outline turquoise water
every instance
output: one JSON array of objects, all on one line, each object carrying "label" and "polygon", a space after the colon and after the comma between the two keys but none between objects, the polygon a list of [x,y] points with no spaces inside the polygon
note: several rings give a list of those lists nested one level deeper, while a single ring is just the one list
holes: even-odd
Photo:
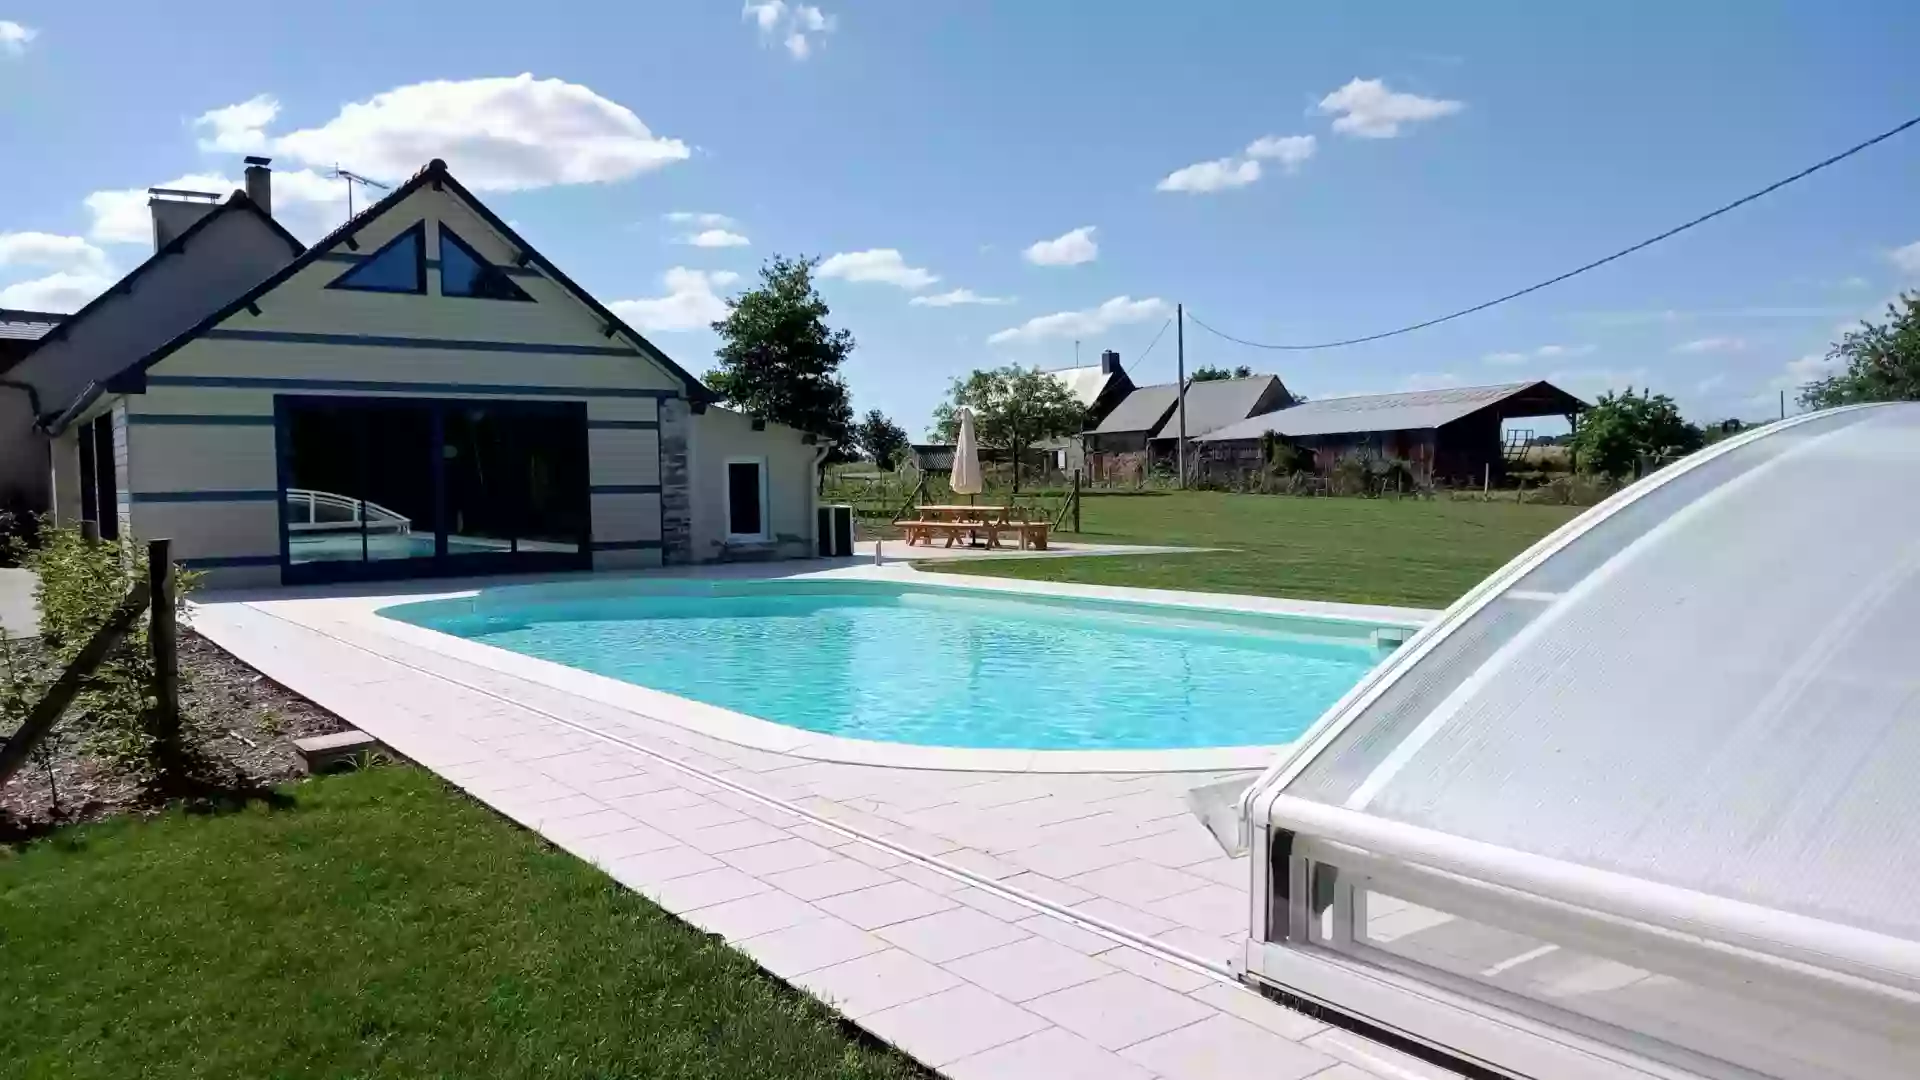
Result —
[{"label": "turquoise water", "polygon": [[1046,749],[1170,748],[1276,744],[1294,739],[1380,659],[1363,625],[1057,600],[1034,601],[885,583],[763,583],[600,598],[540,598],[538,591],[506,589],[474,599],[431,601],[382,609],[385,616],[792,726],[845,737],[939,746]]}]

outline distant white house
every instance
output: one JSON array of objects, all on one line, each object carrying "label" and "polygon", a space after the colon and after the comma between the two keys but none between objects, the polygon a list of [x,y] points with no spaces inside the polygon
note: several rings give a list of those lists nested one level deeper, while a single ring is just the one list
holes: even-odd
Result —
[{"label": "distant white house", "polygon": [[[268,163],[250,158],[249,193],[210,203],[155,193],[156,255],[7,373],[31,391],[36,404],[0,415],[0,443],[61,520],[96,519],[104,532],[173,537],[179,557],[227,585],[506,571],[647,566],[718,559],[809,555],[814,549],[816,472],[828,448],[809,434],[717,407],[712,392],[548,261],[459,183],[439,160],[308,249],[271,222]],[[169,295],[185,316],[152,323],[154,301]]]}]

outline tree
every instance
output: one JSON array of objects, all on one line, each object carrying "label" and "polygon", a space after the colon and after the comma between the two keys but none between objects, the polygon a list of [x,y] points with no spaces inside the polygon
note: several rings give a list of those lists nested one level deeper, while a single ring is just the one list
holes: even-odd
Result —
[{"label": "tree", "polygon": [[1236,378],[1247,378],[1253,375],[1251,367],[1241,364],[1230,371],[1226,368],[1203,365],[1195,369],[1190,376],[1191,382],[1218,381]]},{"label": "tree", "polygon": [[949,389],[949,399],[934,410],[934,435],[946,442],[957,440],[959,425],[957,409],[964,407],[973,411],[976,437],[982,444],[1006,451],[1014,463],[1014,490],[1018,491],[1018,464],[1035,443],[1080,432],[1085,426],[1086,410],[1061,381],[1041,371],[1010,365],[1004,368],[973,371],[966,379],[953,379]]},{"label": "tree", "polygon": [[832,443],[829,461],[851,460],[854,442],[852,409],[848,390],[838,371],[856,345],[850,331],[829,329],[824,320],[831,310],[814,288],[811,277],[816,260],[775,255],[761,268],[759,285],[727,301],[728,317],[710,325],[723,341],[716,354],[721,366],[705,375],[705,382],[727,402],[756,417],[818,435]]},{"label": "tree", "polygon": [[901,454],[907,446],[908,440],[906,431],[876,408],[870,410],[855,428],[854,433],[855,444],[881,468],[890,470],[895,467]]},{"label": "tree", "polygon": [[1602,393],[1593,408],[1583,412],[1569,444],[1582,468],[1616,477],[1632,474],[1640,458],[1690,452],[1703,446],[1704,436],[1698,427],[1685,421],[1670,396],[1629,388],[1618,394]]},{"label": "tree", "polygon": [[1845,368],[1800,388],[1799,402],[1810,409],[1865,402],[1920,399],[1920,293],[1903,292],[1887,307],[1887,323],[1877,324],[1863,320],[1859,329],[1847,333],[1827,352],[1827,361]]}]

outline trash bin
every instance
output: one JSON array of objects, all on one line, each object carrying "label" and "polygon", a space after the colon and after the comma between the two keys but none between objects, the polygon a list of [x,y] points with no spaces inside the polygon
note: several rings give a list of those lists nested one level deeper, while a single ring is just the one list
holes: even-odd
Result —
[{"label": "trash bin", "polygon": [[818,508],[817,548],[819,557],[851,557],[853,553],[854,538],[853,509],[850,505],[825,505]]}]

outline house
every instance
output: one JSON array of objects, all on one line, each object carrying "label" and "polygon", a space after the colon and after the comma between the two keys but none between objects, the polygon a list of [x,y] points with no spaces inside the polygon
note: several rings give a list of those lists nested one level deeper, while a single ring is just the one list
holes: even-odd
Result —
[{"label": "house", "polygon": [[[1177,458],[1182,423],[1179,385],[1168,383],[1140,387],[1129,393],[1107,417],[1084,436],[1090,478],[1102,481],[1135,480],[1157,464],[1171,465]],[[1290,405],[1293,399],[1277,376],[1261,375],[1242,378],[1188,382],[1183,426],[1188,440],[1251,416]]]},{"label": "house", "polygon": [[[1098,426],[1136,387],[1123,368],[1118,351],[1104,350],[1098,364],[1056,370],[1048,373],[1061,382],[1086,410],[1085,428],[1090,429]],[[1079,433],[1049,440],[1037,448],[1052,455],[1051,466],[1065,472],[1086,469],[1084,438]]]},{"label": "house", "polygon": [[[92,382],[118,371],[187,329],[297,256],[305,247],[270,217],[270,177],[265,165],[247,165],[248,193],[235,192],[225,199],[206,193],[157,189],[149,194],[155,251],[114,286],[50,328],[0,377],[25,386],[21,391],[0,394],[0,494],[10,491],[34,513],[54,509],[48,438],[35,426],[57,412]],[[111,515],[85,514],[98,519],[109,536],[115,531]],[[111,461],[113,447],[103,444],[98,456]]]},{"label": "house", "polygon": [[1302,403],[1219,428],[1197,437],[1202,475],[1224,472],[1231,474],[1265,467],[1263,437],[1269,432],[1312,454],[1314,469],[1327,472],[1343,457],[1366,456],[1405,461],[1417,482],[1480,483],[1503,476],[1508,456],[1504,426],[1509,419],[1547,416],[1573,417],[1588,407],[1584,401],[1544,381],[1400,393],[1341,397]]},{"label": "house", "polygon": [[[128,350],[101,325],[96,351],[78,350],[88,311],[65,322],[75,355],[36,376],[43,409],[35,433],[50,441],[53,509],[64,522],[92,513],[131,535],[174,538],[176,554],[218,586],[514,571],[640,567],[718,559],[811,555],[818,467],[828,448],[809,434],[717,407],[711,391],[542,256],[436,161],[309,248],[292,241],[272,267],[231,288],[194,318]],[[173,275],[213,228],[214,210],[168,240],[162,229],[165,201],[154,202],[158,264]],[[223,218],[269,217],[267,162],[250,158],[249,185],[263,192],[222,202]],[[108,294],[160,291],[137,271]],[[48,355],[44,341],[23,364]]]}]

